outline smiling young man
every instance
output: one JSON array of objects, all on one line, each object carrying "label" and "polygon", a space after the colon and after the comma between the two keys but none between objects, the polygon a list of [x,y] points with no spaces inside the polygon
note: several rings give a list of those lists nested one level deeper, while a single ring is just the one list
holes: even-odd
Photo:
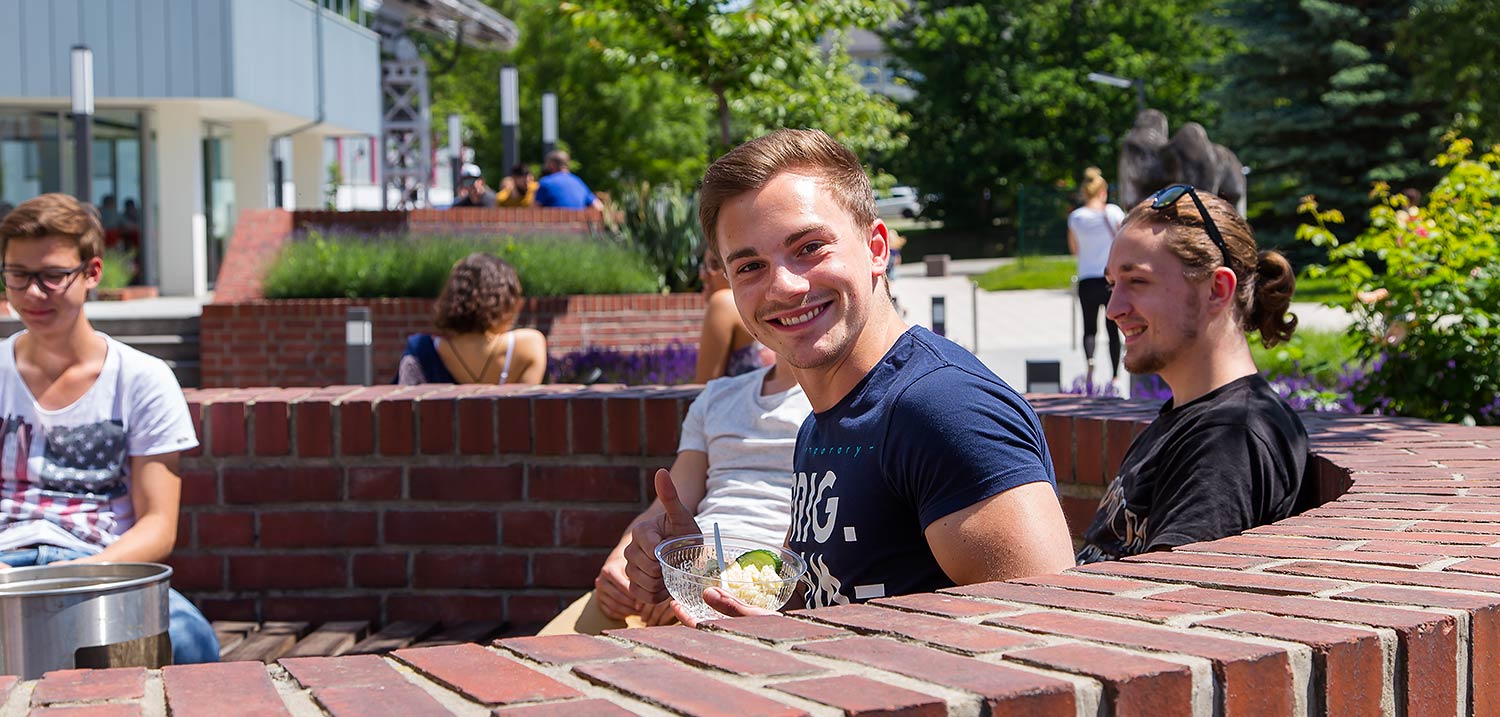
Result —
[{"label": "smiling young man", "polygon": [[[805,604],[817,607],[1062,570],[1071,564],[1071,548],[1040,423],[1024,399],[963,348],[920,327],[908,328],[895,312],[886,284],[890,232],[876,214],[871,186],[856,156],[823,133],[813,130],[780,130],[735,148],[708,168],[700,193],[700,218],[710,250],[722,259],[739,312],[749,332],[788,363],[815,411],[801,426],[793,461],[794,488],[788,546],[806,560],[812,585]],[[664,596],[653,549],[664,537],[700,531],[659,472],[656,486],[668,510],[658,522],[638,524],[627,552],[632,589],[642,601]],[[713,588],[704,598],[727,615],[758,613]]]},{"label": "smiling young man", "polygon": [[1229,536],[1289,516],[1297,501],[1307,454],[1307,433],[1297,416],[1255,369],[1245,331],[1256,330],[1267,347],[1289,339],[1297,322],[1286,314],[1296,284],[1290,265],[1278,252],[1259,252],[1248,225],[1227,201],[1184,185],[1173,185],[1145,200],[1127,216],[1111,249],[1106,274],[1114,289],[1106,311],[1125,337],[1125,366],[1131,373],[1158,373],[1173,392],[1157,419],[1133,441],[1087,532],[1077,562],[1095,562]]},{"label": "smiling young man", "polygon": [[[98,285],[102,271],[102,226],[92,210],[66,194],[44,194],[20,204],[0,221],[0,245],[6,296],[26,329],[0,342],[0,563],[14,567],[60,562],[161,561],[171,553],[176,538],[181,482],[178,472],[179,453],[198,445],[183,395],[170,369],[162,362],[94,331],[82,310],[88,291]],[[218,661],[218,644],[209,622],[184,598],[173,590],[168,599],[174,663]]]}]

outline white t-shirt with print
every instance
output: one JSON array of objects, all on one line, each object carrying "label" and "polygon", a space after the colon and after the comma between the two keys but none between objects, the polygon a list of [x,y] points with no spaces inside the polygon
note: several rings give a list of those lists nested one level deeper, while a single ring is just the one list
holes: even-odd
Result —
[{"label": "white t-shirt with print", "polygon": [[700,527],[708,533],[716,521],[724,535],[782,545],[790,522],[793,454],[798,430],[812,409],[800,386],[775,394],[761,395],[762,385],[770,366],[739,375],[710,381],[690,407],[682,428],[678,452],[689,450],[706,452],[709,458],[706,492],[695,516]]},{"label": "white t-shirt with print", "polygon": [[183,393],[166,363],[106,336],[107,354],[99,377],[83,396],[60,410],[41,409],[18,372],[14,344],[23,331],[0,342],[0,551],[47,544],[96,554],[135,524],[135,517],[130,496],[130,458],[189,450],[198,445]]}]

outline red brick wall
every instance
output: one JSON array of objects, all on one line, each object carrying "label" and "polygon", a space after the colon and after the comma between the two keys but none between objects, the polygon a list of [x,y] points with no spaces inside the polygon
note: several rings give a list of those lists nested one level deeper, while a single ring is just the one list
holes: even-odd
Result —
[{"label": "red brick wall", "polygon": [[241,210],[215,284],[215,302],[229,303],[262,298],[261,279],[293,228],[293,213],[280,209]]},{"label": "red brick wall", "polygon": [[[394,376],[408,334],[431,330],[431,299],[338,300],[267,300],[205,305],[200,320],[201,384],[206,387],[293,386],[324,386],[345,381],[345,313],[350,306],[370,307],[374,326],[373,362],[376,379],[384,382]],[[703,302],[698,294],[613,295],[527,298],[517,325],[537,328],[547,335],[549,354],[554,358],[589,347],[635,350],[659,349],[676,342],[695,346],[701,329]]]},{"label": "red brick wall", "polygon": [[[313,700],[334,714],[423,710],[503,708],[498,714],[624,714],[609,706],[655,714],[650,704],[688,715],[754,714],[1041,715],[1500,714],[1500,431],[1389,418],[1306,416],[1326,505],[1245,535],[1056,575],[878,600],[871,604],[722,622],[706,633],[659,627],[596,638],[521,638],[499,644],[400,651],[391,656],[290,660],[279,693],[259,666],[167,668],[165,692],[137,688],[145,672],[94,673],[92,698],[62,672],[36,685],[32,702],[101,699],[102,684],[125,683],[109,696],[143,703],[147,712],[192,713],[200,696],[185,685],[212,682],[215,700]],[[647,471],[670,460],[679,419],[693,389],[386,388],[188,392],[207,448],[187,461],[184,518],[175,581],[218,619],[540,619],[585,588],[621,525],[648,497]],[[1134,434],[1155,412],[1148,404],[1035,395],[1076,532]]]}]

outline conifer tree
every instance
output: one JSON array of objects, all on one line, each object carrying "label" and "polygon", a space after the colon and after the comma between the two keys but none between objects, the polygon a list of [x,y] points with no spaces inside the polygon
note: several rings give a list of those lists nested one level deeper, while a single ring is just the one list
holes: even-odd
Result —
[{"label": "conifer tree", "polygon": [[[1220,76],[1225,80],[1219,97],[1223,115],[1217,141],[1233,149],[1252,170],[1249,187],[1250,217],[1262,244],[1281,244],[1290,240],[1299,198],[1312,193],[1324,207],[1341,209],[1351,220],[1361,216],[1373,183],[1382,180],[1398,191],[1410,187],[1425,192],[1437,178],[1427,159],[1435,154],[1444,123],[1435,103],[1417,98],[1410,67],[1395,48],[1397,30],[1411,13],[1411,0],[1232,0],[1219,17],[1238,34],[1237,49],[1222,60]],[[1363,228],[1350,222],[1348,233]]]}]

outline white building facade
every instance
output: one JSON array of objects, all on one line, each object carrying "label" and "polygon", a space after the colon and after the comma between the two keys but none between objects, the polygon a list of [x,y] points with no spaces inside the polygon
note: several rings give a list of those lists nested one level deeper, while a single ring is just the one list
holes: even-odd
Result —
[{"label": "white building facade", "polygon": [[333,0],[0,0],[0,99],[0,208],[46,192],[76,192],[70,110],[70,49],[80,44],[93,50],[96,105],[90,195],[105,220],[109,243],[137,250],[141,279],[170,297],[207,295],[240,211],[277,205],[272,188],[276,158],[285,167],[283,201],[287,207],[320,208],[338,195],[329,188],[331,152],[346,146],[367,156],[371,174],[379,169],[372,140],[381,127],[380,39]]}]

